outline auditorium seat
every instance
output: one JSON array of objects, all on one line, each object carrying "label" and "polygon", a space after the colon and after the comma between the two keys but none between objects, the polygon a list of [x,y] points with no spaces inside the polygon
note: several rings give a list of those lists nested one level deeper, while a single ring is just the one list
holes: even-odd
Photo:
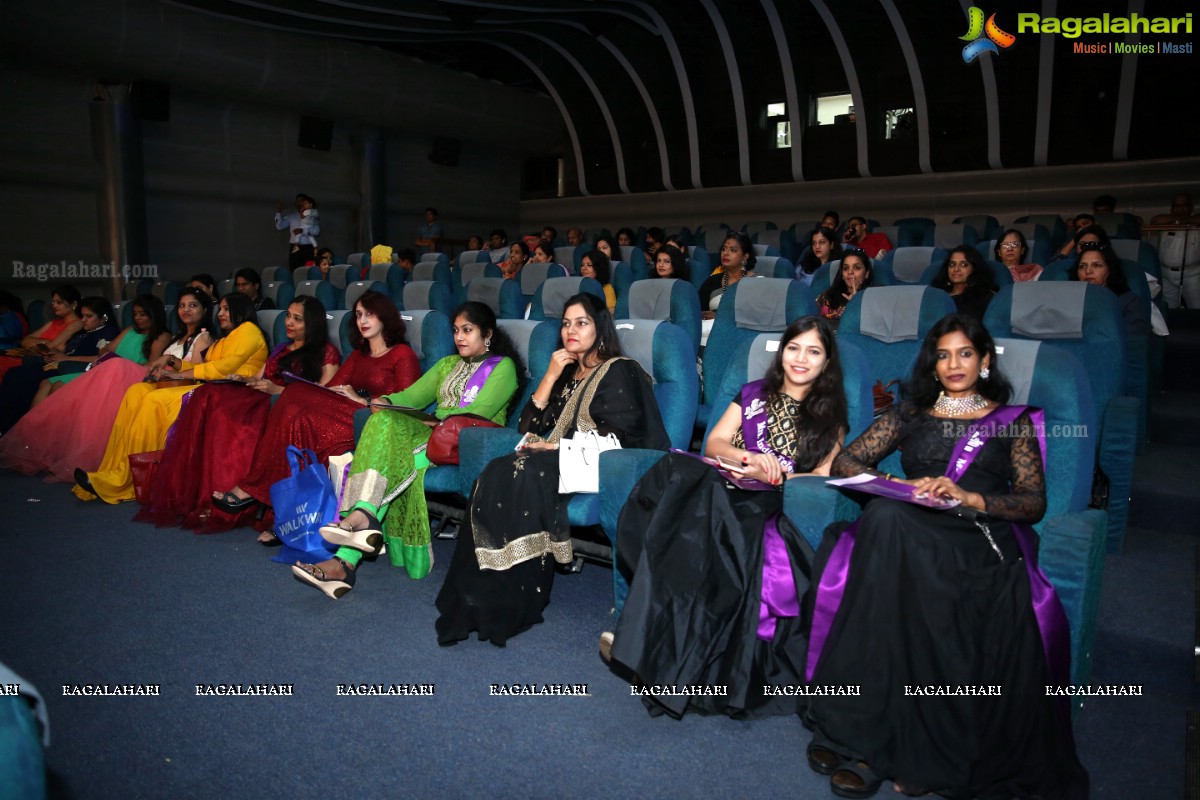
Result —
[{"label": "auditorium seat", "polygon": [[689,336],[693,344],[693,355],[698,354],[700,345],[701,323],[699,297],[695,288],[690,282],[674,279],[648,279],[633,282],[627,295],[619,298],[615,316],[617,320],[628,319],[668,320],[682,328]]}]

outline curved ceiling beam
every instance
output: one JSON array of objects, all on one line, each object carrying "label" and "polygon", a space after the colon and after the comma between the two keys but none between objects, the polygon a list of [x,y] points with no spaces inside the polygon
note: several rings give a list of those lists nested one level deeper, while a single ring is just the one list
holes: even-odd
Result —
[{"label": "curved ceiling beam", "polygon": [[862,117],[864,124],[855,124],[856,134],[859,172],[861,177],[871,177],[869,169],[867,127],[866,121],[868,117],[855,67],[849,53],[848,45],[839,26],[823,0],[810,0],[813,7],[821,18],[829,33],[841,61],[849,86],[857,115]]},{"label": "curved ceiling beam", "polygon": [[895,32],[903,55],[907,64],[914,95],[914,111],[916,115],[918,140],[918,161],[922,172],[928,174],[933,172],[931,163],[928,114],[928,104],[923,80],[914,46],[896,6],[893,0],[880,0]]},{"label": "curved ceiling beam", "polygon": [[451,24],[452,20],[444,15],[427,14],[418,12],[392,8],[382,8],[359,3],[345,2],[345,0],[317,0],[317,2],[329,5],[387,15]]},{"label": "curved ceiling beam", "polygon": [[[1121,65],[1121,72],[1117,100],[1113,153],[1114,160],[1126,160],[1128,156],[1128,149],[1132,119],[1137,64],[1139,56],[1135,53],[1124,55]],[[1129,16],[1140,15],[1144,10],[1144,0],[1129,0]],[[1126,42],[1140,42],[1139,33],[1126,34]]]},{"label": "curved ceiling beam", "polygon": [[741,185],[750,185],[749,148],[745,103],[740,74],[731,39],[723,19],[711,0],[700,0],[711,20],[716,31],[721,51],[726,63],[734,103],[735,121],[738,140],[739,166]]},{"label": "curved ceiling beam", "polygon": [[[1037,111],[1035,123],[1033,166],[1048,166],[1049,135],[1053,95],[1054,49],[1056,36],[1041,36],[1039,46]],[[1041,8],[1041,18],[1057,17],[1055,0],[1043,0]]]},{"label": "curved ceiling beam", "polygon": [[687,75],[679,49],[669,26],[660,14],[649,4],[640,0],[622,0],[641,8],[653,22],[658,32],[662,37],[667,48],[676,74],[684,110],[683,114],[687,129],[692,188],[697,189],[702,188],[698,142],[698,132],[694,100]]},{"label": "curved ceiling beam", "polygon": [[620,50],[605,37],[601,36],[596,40],[608,49],[625,70],[639,92],[650,118],[655,134],[659,152],[663,185],[665,190],[672,191],[676,188],[672,185],[669,172],[669,160],[667,146],[660,119],[655,106],[646,86],[632,65]]},{"label": "curved ceiling beam", "polygon": [[774,38],[779,57],[785,90],[785,95],[791,139],[791,165],[792,179],[797,182],[803,181],[802,141],[803,135],[799,114],[800,105],[793,65],[782,23],[772,0],[760,0]]},{"label": "curved ceiling beam", "polygon": [[[978,58],[975,62],[980,64],[984,86],[985,106],[987,117],[987,149],[989,166],[994,169],[1003,169],[1000,153],[1000,128],[998,94],[995,76],[993,58],[988,58]],[[972,0],[960,0],[964,15],[969,22],[969,10],[972,6]]]}]

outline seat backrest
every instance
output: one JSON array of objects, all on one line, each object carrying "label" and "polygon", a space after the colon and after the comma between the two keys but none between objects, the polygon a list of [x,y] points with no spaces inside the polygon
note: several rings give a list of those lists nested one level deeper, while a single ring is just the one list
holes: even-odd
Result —
[{"label": "seat backrest", "polygon": [[889,383],[894,380],[907,378],[924,338],[937,322],[956,310],[953,300],[943,291],[929,286],[875,286],[855,295],[847,305],[838,327],[839,345],[844,341],[858,347],[867,359],[873,380]]},{"label": "seat backrest", "polygon": [[1036,223],[1031,222],[1027,223],[1013,223],[1008,227],[1020,231],[1026,238],[1029,251],[1027,258],[1030,263],[1045,265],[1053,254],[1053,241],[1050,231],[1043,225]]},{"label": "seat backrest", "polygon": [[451,275],[448,262],[440,261],[422,261],[413,266],[411,281],[434,281],[451,286]]},{"label": "seat backrest", "polygon": [[795,278],[795,266],[791,261],[780,256],[765,256],[757,256],[755,268],[756,273],[768,277],[791,279]]},{"label": "seat backrest", "polygon": [[832,275],[841,269],[841,259],[834,259],[820,266],[813,274],[813,278],[809,285],[811,293],[816,297],[829,288],[832,279]]},{"label": "seat backrest", "polygon": [[926,270],[933,263],[941,264],[947,254],[945,250],[933,247],[898,247],[886,255],[879,263],[886,271],[890,266],[890,273],[898,283],[910,284],[918,284]]},{"label": "seat backrest", "polygon": [[460,253],[457,257],[457,265],[460,269],[466,264],[484,261],[490,262],[491,260],[487,252],[482,250],[468,250]]},{"label": "seat backrest", "polygon": [[271,267],[267,267],[263,269],[260,276],[263,283],[274,281],[289,280],[291,276],[291,271],[286,267],[275,266]]},{"label": "seat backrest", "polygon": [[433,310],[407,310],[401,312],[401,317],[406,326],[406,339],[418,358],[423,373],[442,358],[457,352],[454,344],[451,321],[445,313]]},{"label": "seat backrest", "polygon": [[[328,278],[330,284],[336,289],[345,291],[349,282],[353,279],[350,272],[353,268],[349,265],[335,265],[330,267]],[[359,274],[356,270],[354,273],[354,278]]]},{"label": "seat backrest", "polygon": [[375,291],[385,295],[389,294],[387,285],[381,281],[373,280],[357,281],[347,286],[345,293],[345,305],[347,310],[354,311],[354,305],[363,294],[368,291]]},{"label": "seat backrest", "polygon": [[526,302],[531,302],[541,284],[549,278],[569,277],[569,270],[562,264],[528,263],[523,266],[518,274],[518,280],[521,290]]},{"label": "seat backrest", "polygon": [[449,258],[447,254],[439,252],[426,252],[420,255],[419,262],[436,262],[445,264],[449,269]]},{"label": "seat backrest", "polygon": [[292,270],[288,279],[294,286],[298,286],[302,283],[308,280],[321,280],[319,268],[308,266],[301,266]]},{"label": "seat backrest", "polygon": [[577,272],[575,258],[577,247],[573,246],[561,246],[554,248],[554,259],[556,263],[566,266],[573,274]]},{"label": "seat backrest", "polygon": [[346,258],[346,263],[361,270],[371,266],[370,257],[370,253],[364,252],[350,254]]},{"label": "seat backrest", "polygon": [[688,335],[693,343],[693,354],[699,353],[701,326],[699,298],[695,287],[689,282],[676,279],[647,279],[633,282],[627,294],[619,297],[615,316],[618,320],[627,318],[653,320],[667,320],[682,328]]},{"label": "seat backrest", "polygon": [[349,341],[343,338],[343,334],[347,327],[347,321],[353,317],[350,311],[339,309],[326,311],[326,321],[328,341],[336,347],[343,358],[349,353]]},{"label": "seat backrest", "polygon": [[1009,285],[1001,288],[985,312],[984,323],[994,337],[1048,341],[1078,357],[1088,374],[1098,416],[1102,417],[1111,399],[1122,394],[1125,383],[1127,345],[1123,317],[1117,297],[1107,289],[1076,281],[1036,281]]},{"label": "seat backrest", "polygon": [[1128,213],[1115,213],[1111,214],[1094,214],[1096,224],[1102,227],[1111,239],[1131,239],[1136,240],[1140,238],[1140,227],[1135,216]]},{"label": "seat backrest", "polygon": [[781,248],[783,232],[776,229],[771,229],[767,230],[763,230],[751,235],[755,244],[761,245],[772,246],[778,249]]},{"label": "seat backrest", "polygon": [[712,259],[708,251],[702,246],[698,244],[689,247],[688,252],[688,259],[699,263],[703,271],[706,276],[711,273],[713,266]]},{"label": "seat backrest", "polygon": [[984,214],[977,214],[958,217],[953,220],[954,223],[960,223],[972,226],[980,238],[987,239],[993,239],[998,237],[1002,229],[998,219],[993,216]]},{"label": "seat backrest", "polygon": [[[219,297],[226,297],[234,291],[235,283],[234,279],[225,279],[218,282],[217,290]],[[264,295],[267,284],[263,283],[262,285],[264,293]],[[286,282],[290,283],[290,279]],[[214,301],[218,299],[214,297]]]},{"label": "seat backrest", "polygon": [[740,230],[753,239],[763,232],[779,229],[775,223],[770,221],[761,220],[757,221],[746,222]]},{"label": "seat backrest", "polygon": [[753,246],[756,257],[781,257],[781,253],[778,247],[765,244],[754,244]]},{"label": "seat backrest", "polygon": [[[26,308],[26,317],[29,323],[29,330],[35,330],[45,324],[45,309],[46,301],[41,299],[36,299],[29,302]],[[173,318],[178,324],[178,318],[174,311],[174,307],[167,309],[168,324]]]},{"label": "seat backrest", "polygon": [[968,245],[973,246],[978,242],[979,236],[975,228],[969,225],[961,223],[941,223],[935,227],[933,238],[934,247],[949,250],[960,245]]},{"label": "seat backrest", "polygon": [[113,321],[123,330],[133,324],[133,303],[129,299],[124,301],[113,303]]},{"label": "seat backrest", "polygon": [[521,319],[524,315],[525,304],[517,282],[499,277],[476,277],[464,290],[464,300],[481,302],[489,306],[499,319]]},{"label": "seat backrest", "polygon": [[703,234],[699,239],[698,243],[710,253],[719,253],[722,245],[728,233],[728,228],[723,228],[705,229]]},{"label": "seat backrest", "polygon": [[654,394],[672,447],[685,449],[689,446],[694,425],[699,394],[699,381],[691,338],[683,329],[667,321],[653,320],[626,319],[618,322],[616,326],[622,352],[638,362],[654,382]]},{"label": "seat backrest", "polygon": [[1061,216],[1057,214],[1043,214],[1024,215],[1014,221],[1018,224],[1030,224],[1041,225],[1048,233],[1051,246],[1055,248],[1061,247],[1067,237],[1067,231],[1066,226]]},{"label": "seat backrest", "polygon": [[327,311],[336,307],[336,300],[333,288],[328,282],[319,280],[306,280],[296,286],[295,296],[312,296],[319,300]]},{"label": "seat backrest", "polygon": [[539,321],[520,319],[498,319],[497,324],[513,342],[521,358],[525,370],[516,402],[513,407],[515,411],[508,415],[506,427],[516,430],[521,416],[520,412],[525,406],[546,372],[551,355],[562,346],[559,325],[553,321]]},{"label": "seat backrest", "polygon": [[274,309],[276,310],[261,310],[256,312],[258,325],[267,338],[270,349],[272,349],[282,342],[282,335],[283,327],[281,323],[277,334],[276,321],[281,320],[285,317],[285,310]]},{"label": "seat backrest", "polygon": [[261,290],[264,297],[269,298],[277,309],[286,309],[291,303],[295,295],[295,287],[290,282],[272,282],[262,284]]},{"label": "seat backrest", "polygon": [[377,264],[370,267],[368,273],[369,280],[385,283],[387,292],[394,300],[398,297],[402,297],[404,285],[412,279],[412,272],[397,265],[391,264]]},{"label": "seat backrest", "polygon": [[596,279],[581,277],[557,277],[548,279],[540,284],[531,299],[529,320],[561,320],[566,301],[577,293],[586,292],[607,300],[602,286]]},{"label": "seat backrest", "polygon": [[164,307],[173,307],[178,304],[179,292],[181,288],[180,284],[173,281],[161,281],[155,283],[152,288],[152,294],[164,303]]},{"label": "seat backrest", "polygon": [[448,317],[453,313],[455,306],[453,295],[448,284],[436,281],[422,280],[414,280],[404,285],[402,296],[402,309],[407,310],[417,310],[426,309],[437,310]]},{"label": "seat backrest", "polygon": [[810,290],[797,281],[771,278],[749,278],[738,281],[728,288],[721,302],[703,354],[703,366],[705,378],[703,399],[706,404],[710,403],[718,390],[727,365],[739,346],[761,332],[782,333],[791,321],[801,316],[817,314],[817,308]]},{"label": "seat backrest", "polygon": [[933,219],[922,217],[912,217],[895,220],[894,224],[898,229],[897,238],[892,240],[897,248],[910,247],[933,247],[933,238],[935,223]]},{"label": "seat backrest", "polygon": [[[454,282],[457,298],[461,302],[467,299],[467,288],[472,281],[479,278],[489,278],[503,279],[503,273],[501,269],[490,261],[484,262],[473,262],[463,265],[461,269],[455,270],[456,278]],[[517,287],[518,294],[520,294],[519,283],[512,281]]]}]

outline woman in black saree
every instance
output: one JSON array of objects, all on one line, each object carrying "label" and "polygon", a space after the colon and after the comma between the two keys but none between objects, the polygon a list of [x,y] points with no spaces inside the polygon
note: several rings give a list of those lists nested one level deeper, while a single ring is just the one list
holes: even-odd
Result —
[{"label": "woman in black saree", "polygon": [[649,378],[635,360],[621,356],[616,329],[603,299],[580,293],[566,302],[562,324],[563,348],[553,353],[546,373],[522,413],[519,430],[530,435],[519,452],[493,460],[477,479],[446,579],[435,604],[441,613],[435,625],[440,645],[455,644],[477,630],[478,638],[502,647],[508,639],[542,621],[542,612],[549,601],[556,563],[569,564],[573,559],[567,508],[571,495],[559,493],[559,442],[579,431],[615,435],[623,447],[665,449],[669,443]]},{"label": "woman in black saree", "polygon": [[916,500],[945,501],[942,509],[886,498],[873,498],[857,523],[839,532],[831,525],[819,549],[806,674],[814,686],[857,686],[859,696],[818,695],[811,699],[807,720],[815,734],[808,748],[809,767],[830,777],[833,793],[845,797],[871,797],[886,778],[907,795],[934,792],[952,798],[1086,798],[1088,779],[1075,753],[1066,703],[1047,695],[1046,686],[1068,683],[1070,653],[1068,625],[1054,591],[1036,564],[1037,538],[1030,525],[1040,520],[1046,509],[1041,410],[1006,404],[1011,389],[997,368],[995,346],[983,325],[970,315],[954,314],[938,322],[925,339],[903,396],[907,402],[889,410],[834,460],[833,474],[846,477],[866,474],[891,480],[873,467],[897,448]]},{"label": "woman in black saree", "polygon": [[813,552],[803,537],[782,514],[782,481],[803,474],[827,475],[847,427],[847,407],[833,324],[813,315],[794,321],[785,332],[766,378],[744,385],[706,440],[705,454],[729,466],[728,473],[751,488],[740,488],[728,482],[721,472],[691,454],[673,453],[658,461],[640,481],[619,519],[616,563],[631,587],[612,641],[611,659],[629,667],[646,686],[705,687],[705,694],[647,696],[650,712],[682,716],[688,709],[739,716],[798,713],[801,699],[794,693],[770,695],[763,686],[780,686],[785,692],[803,683],[805,639],[798,604],[808,586]]}]

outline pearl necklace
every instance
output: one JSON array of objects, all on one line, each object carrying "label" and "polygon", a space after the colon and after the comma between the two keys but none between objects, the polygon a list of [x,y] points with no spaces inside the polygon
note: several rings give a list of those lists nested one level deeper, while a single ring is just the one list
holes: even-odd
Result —
[{"label": "pearl necklace", "polygon": [[965,416],[979,411],[987,407],[990,402],[977,393],[961,398],[948,397],[943,390],[939,395],[933,407],[934,411],[941,416],[954,417]]}]

